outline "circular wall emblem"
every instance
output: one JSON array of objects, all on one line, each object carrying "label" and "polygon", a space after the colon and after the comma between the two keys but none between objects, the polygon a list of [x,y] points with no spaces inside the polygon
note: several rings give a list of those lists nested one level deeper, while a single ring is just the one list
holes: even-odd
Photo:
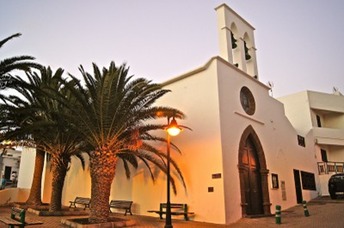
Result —
[{"label": "circular wall emblem", "polygon": [[245,112],[249,115],[253,115],[255,112],[255,101],[252,92],[245,86],[241,88],[240,93],[240,101],[243,108]]}]

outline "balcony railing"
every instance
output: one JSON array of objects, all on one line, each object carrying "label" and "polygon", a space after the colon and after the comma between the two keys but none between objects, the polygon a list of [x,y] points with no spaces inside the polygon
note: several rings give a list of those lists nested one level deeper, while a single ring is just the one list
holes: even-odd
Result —
[{"label": "balcony railing", "polygon": [[318,167],[319,175],[325,174],[329,174],[342,173],[344,172],[344,162],[318,162]]}]

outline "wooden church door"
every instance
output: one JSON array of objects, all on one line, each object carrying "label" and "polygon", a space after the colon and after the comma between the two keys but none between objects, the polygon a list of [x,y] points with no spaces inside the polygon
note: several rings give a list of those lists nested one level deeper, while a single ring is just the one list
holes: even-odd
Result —
[{"label": "wooden church door", "polygon": [[242,176],[245,190],[246,206],[246,214],[249,215],[264,214],[263,209],[262,190],[261,181],[260,168],[257,153],[253,143],[248,139],[244,148],[242,155],[242,161],[241,159],[243,170]]}]

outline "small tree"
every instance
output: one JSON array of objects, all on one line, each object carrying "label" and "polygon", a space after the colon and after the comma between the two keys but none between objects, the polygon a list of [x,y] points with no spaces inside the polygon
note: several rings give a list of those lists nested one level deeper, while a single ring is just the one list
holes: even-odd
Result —
[{"label": "small tree", "polygon": [[[162,170],[166,172],[166,166],[164,161],[166,154],[148,143],[151,141],[161,141],[166,142],[164,138],[157,137],[151,134],[153,130],[164,129],[165,126],[161,124],[152,124],[152,120],[173,115],[177,118],[183,118],[184,116],[182,112],[174,108],[157,106],[153,103],[170,91],[162,88],[161,85],[153,83],[143,78],[134,79],[133,76],[128,76],[129,68],[124,64],[118,67],[112,61],[109,68],[104,68],[100,70],[97,65],[93,64],[93,75],[85,71],[81,65],[79,68],[83,78],[83,86],[76,77],[71,76],[71,81],[65,83],[66,88],[70,90],[78,104],[78,105],[69,104],[65,99],[61,98],[61,101],[71,110],[71,114],[68,118],[72,125],[77,127],[76,131],[83,135],[83,139],[94,149],[90,153],[91,191],[91,198],[96,200],[92,201],[91,213],[89,219],[91,223],[106,222],[109,215],[109,200],[111,184],[115,176],[118,159],[123,159],[127,172],[127,176],[129,176],[128,167],[128,163],[137,167],[137,159],[141,159],[145,165],[150,169],[149,163],[153,163]],[[175,162],[172,162],[184,185],[185,184],[180,171]]]},{"label": "small tree", "polygon": [[[15,139],[21,138],[27,141],[32,141],[36,148],[38,156],[44,151],[51,155],[51,169],[53,174],[51,202],[50,203],[50,211],[57,211],[61,210],[61,204],[62,192],[64,181],[72,156],[79,157],[83,168],[85,163],[81,153],[86,147],[79,135],[69,127],[69,122],[63,118],[64,112],[68,111],[65,107],[52,98],[56,92],[71,102],[70,97],[67,92],[62,86],[61,81],[63,73],[63,69],[58,69],[54,74],[49,67],[40,69],[40,74],[34,73],[27,73],[27,80],[17,77],[12,78],[11,88],[16,90],[20,95],[1,96],[3,99],[2,110],[6,110],[7,115],[1,120],[1,126],[7,128],[5,136],[8,138]],[[42,156],[39,156],[40,161],[37,165],[38,175],[35,171],[33,183],[36,183],[31,190],[29,200],[33,200],[33,204],[40,204],[40,190],[41,177],[43,166]]]}]

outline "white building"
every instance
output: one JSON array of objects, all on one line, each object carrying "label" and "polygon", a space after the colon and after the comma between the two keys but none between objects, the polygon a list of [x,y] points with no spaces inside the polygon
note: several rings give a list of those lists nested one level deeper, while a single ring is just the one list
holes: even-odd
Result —
[{"label": "white building", "polygon": [[0,191],[0,205],[5,205],[11,202],[24,202],[27,200],[31,186],[33,177],[33,173],[35,161],[35,149],[23,147],[24,148],[10,149],[5,149],[5,151],[1,148],[0,164],[0,168],[1,172],[7,180],[11,180],[13,172],[16,174],[16,180],[14,183],[8,184],[6,189]]},{"label": "white building", "polygon": [[[275,205],[281,205],[283,209],[293,206],[303,200],[309,200],[319,195],[319,189],[316,160],[313,147],[307,142],[308,138],[301,135],[295,130],[285,115],[283,104],[269,95],[269,87],[259,81],[254,40],[254,28],[226,5],[217,6],[220,55],[213,57],[201,67],[172,79],[165,83],[165,87],[173,91],[159,101],[163,104],[175,107],[186,113],[188,118],[181,123],[190,127],[193,131],[186,131],[172,140],[182,151],[182,155],[172,152],[172,157],[178,162],[184,174],[187,186],[187,192],[179,184],[177,196],[172,196],[171,202],[187,203],[190,211],[195,212],[194,220],[223,224],[231,224],[244,216],[267,215],[274,212]],[[111,199],[129,199],[134,201],[133,213],[154,216],[146,211],[159,208],[159,203],[166,202],[166,176],[162,173],[156,173],[156,183],[151,182],[148,171],[141,167],[129,181],[125,177],[121,162],[117,167],[116,177],[112,186]],[[72,166],[66,179],[63,197],[64,204],[78,196],[90,196],[90,181],[89,170],[83,171],[77,160],[73,160]],[[47,174],[44,192],[45,202],[50,200],[50,178]]]},{"label": "white building", "polygon": [[[281,205],[283,210],[305,200],[309,200],[318,196],[321,193],[317,162],[319,157],[314,145],[313,138],[305,131],[296,131],[286,116],[283,104],[269,95],[269,87],[259,81],[256,57],[256,50],[253,27],[225,4],[217,7],[220,55],[213,57],[201,67],[174,78],[163,85],[173,91],[160,100],[161,104],[177,108],[186,113],[187,119],[179,123],[191,127],[192,131],[185,131],[172,140],[182,151],[182,155],[172,152],[173,159],[177,161],[182,170],[187,186],[186,192],[178,181],[178,194],[170,196],[173,203],[188,203],[189,211],[196,212],[192,220],[223,224],[230,224],[245,216],[268,215],[275,212],[275,205]],[[130,180],[126,179],[122,162],[117,167],[116,176],[111,189],[111,199],[125,199],[134,201],[133,214],[157,216],[146,211],[158,208],[160,202],[166,202],[166,175],[157,171],[155,183],[151,181],[149,173],[144,167],[138,169]],[[68,201],[78,196],[90,197],[91,185],[89,169],[82,170],[79,161],[72,159],[72,165],[67,175],[63,192],[63,204],[68,205]],[[42,200],[49,203],[51,191],[51,177],[47,167]],[[313,134],[318,133],[312,129]],[[325,116],[323,112],[318,113]]]},{"label": "white building", "polygon": [[279,100],[284,103],[286,114],[296,130],[301,134],[309,138],[310,146],[314,146],[315,155],[318,166],[318,171],[320,182],[320,195],[329,195],[328,188],[328,180],[331,175],[339,172],[343,172],[344,160],[344,96],[336,90],[333,94],[322,93],[311,91],[306,91],[279,98]]},{"label": "white building", "polygon": [[22,151],[9,148],[2,148],[0,152],[0,171],[1,177],[3,174],[5,178],[9,181],[11,180],[11,182],[15,176],[15,181],[16,181],[18,176],[21,158],[21,152]]}]

